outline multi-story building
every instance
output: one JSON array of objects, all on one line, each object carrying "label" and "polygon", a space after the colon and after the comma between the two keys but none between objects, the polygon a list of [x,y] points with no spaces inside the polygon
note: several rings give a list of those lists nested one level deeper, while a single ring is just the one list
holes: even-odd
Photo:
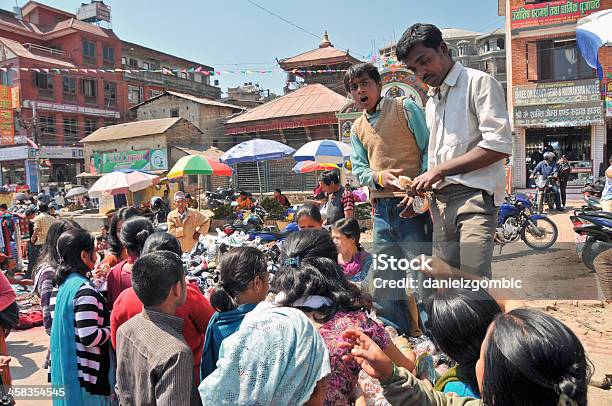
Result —
[{"label": "multi-story building", "polygon": [[[498,29],[486,34],[465,30],[453,28],[441,29],[444,41],[448,44],[450,53],[454,60],[461,62],[464,66],[483,71],[496,78],[506,90],[506,66],[505,43],[505,31],[502,29]],[[378,50],[383,61],[384,65],[395,64],[397,61],[395,53],[396,44],[392,43]]]},{"label": "multi-story building", "polygon": [[499,0],[500,15],[506,15],[506,41],[508,45],[508,79],[511,87],[508,92],[508,105],[514,131],[514,141],[512,161],[513,183],[515,187],[532,187],[531,173],[545,150],[551,150],[567,156],[573,166],[569,186],[581,186],[590,175],[600,175],[602,166],[606,166],[612,140],[612,126],[610,118],[606,121],[601,88],[609,80],[612,63],[612,48],[603,46],[599,51],[599,57],[604,70],[604,84],[600,81],[595,70],[586,63],[576,43],[576,29],[579,19],[598,11],[612,8],[612,0],[539,1],[535,0]]},{"label": "multi-story building", "polygon": [[[12,103],[2,103],[2,121],[0,130],[0,184],[26,184],[34,191],[41,185],[77,181],[76,175],[83,171],[83,147],[77,142],[98,128],[128,120],[128,108],[167,90],[178,91],[200,97],[218,98],[221,90],[209,83],[211,67],[120,40],[112,30],[102,27],[104,21],[110,21],[110,8],[100,0],[84,4],[75,15],[31,0],[21,8],[17,7],[12,11],[0,10],[0,86],[0,94],[12,96]],[[156,70],[160,72],[134,72],[134,70]]]}]

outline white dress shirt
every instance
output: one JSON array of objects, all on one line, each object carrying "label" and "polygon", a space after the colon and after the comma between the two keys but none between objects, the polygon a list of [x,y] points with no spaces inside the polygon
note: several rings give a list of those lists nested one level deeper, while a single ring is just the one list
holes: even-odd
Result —
[{"label": "white dress shirt", "polygon": [[[459,62],[455,62],[441,86],[430,90],[431,96],[426,105],[426,118],[430,133],[428,164],[430,169],[468,152],[477,146],[510,155],[512,150],[512,137],[503,88],[496,79],[481,71],[463,67]],[[434,185],[434,189],[441,189],[450,184],[459,184],[485,191],[494,196],[496,206],[502,205],[505,197],[505,177],[504,162],[501,160],[488,166],[471,172],[446,176],[444,180]]]}]

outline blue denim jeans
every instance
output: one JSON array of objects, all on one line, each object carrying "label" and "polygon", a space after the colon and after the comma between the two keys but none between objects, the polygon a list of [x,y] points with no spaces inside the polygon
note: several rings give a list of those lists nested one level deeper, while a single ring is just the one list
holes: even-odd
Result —
[{"label": "blue denim jeans", "polygon": [[[402,210],[398,205],[402,200],[398,198],[385,198],[375,200],[373,227],[373,252],[379,260],[373,266],[372,279],[370,279],[370,288],[374,301],[378,306],[377,314],[386,321],[389,321],[402,332],[407,333],[411,330],[411,324],[408,316],[406,287],[399,288],[381,287],[380,281],[399,280],[410,278],[416,281],[423,281],[422,274],[418,271],[410,271],[402,268],[381,266],[381,258],[384,253],[390,258],[411,260],[422,254],[431,255],[433,230],[431,218],[429,213],[425,213],[412,218],[403,218],[399,216]],[[376,278],[378,286],[374,284]],[[412,293],[417,293],[414,289]]]}]

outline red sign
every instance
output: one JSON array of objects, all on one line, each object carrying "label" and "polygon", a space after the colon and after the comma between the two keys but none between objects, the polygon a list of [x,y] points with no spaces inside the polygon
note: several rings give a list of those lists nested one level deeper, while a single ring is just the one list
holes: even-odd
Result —
[{"label": "red sign", "polygon": [[0,86],[0,145],[14,145],[14,123],[12,101],[12,97],[11,88],[7,86]]},{"label": "red sign", "polygon": [[567,1],[560,1],[544,2],[533,4],[528,4],[512,9],[511,24],[511,28],[515,29],[533,27],[538,27],[562,23],[576,20],[592,13],[598,11],[602,8],[601,0],[569,0]]}]

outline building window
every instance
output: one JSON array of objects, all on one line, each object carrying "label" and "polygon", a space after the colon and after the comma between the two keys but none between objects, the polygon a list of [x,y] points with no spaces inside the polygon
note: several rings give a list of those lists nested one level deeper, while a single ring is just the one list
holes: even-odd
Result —
[{"label": "building window", "polygon": [[96,64],[95,63],[96,50],[95,43],[88,41],[83,41],[83,59],[84,63],[92,64]]},{"label": "building window", "polygon": [[495,60],[496,66],[496,70],[497,74],[506,74],[506,60],[501,58],[499,58]]},{"label": "building window", "polygon": [[153,63],[150,63],[150,70],[154,71],[159,70],[159,66]]},{"label": "building window", "polygon": [[160,96],[163,92],[159,90],[150,90],[150,96],[151,98],[155,97]]},{"label": "building window", "polygon": [[138,62],[137,60],[133,58],[129,58],[129,66],[134,68],[138,68]]},{"label": "building window", "polygon": [[128,61],[126,57],[122,57],[121,59],[121,63],[124,67],[125,66],[128,64]]},{"label": "building window", "polygon": [[93,104],[97,102],[97,88],[96,90],[97,85],[97,81],[89,79],[83,79],[81,84],[82,88],[82,93],[85,97],[85,102]]},{"label": "building window", "polygon": [[103,50],[103,61],[107,63],[114,64],[115,58],[114,48],[110,47],[104,47]]},{"label": "building window", "polygon": [[116,105],[117,93],[117,86],[115,82],[110,82],[104,81],[104,102],[106,106],[114,106]]},{"label": "building window", "polygon": [[84,125],[85,135],[88,135],[95,131],[97,128],[97,123],[95,120],[91,119],[85,119],[84,121]]},{"label": "building window", "polygon": [[41,135],[54,135],[55,133],[55,121],[54,117],[50,116],[41,116],[39,119],[39,126]]},{"label": "building window", "polygon": [[143,102],[143,88],[141,87],[128,85],[128,102],[131,104],[135,104]]},{"label": "building window", "polygon": [[188,74],[185,72],[180,72],[179,75],[179,77],[184,79],[188,79]]},{"label": "building window", "polygon": [[483,44],[483,48],[484,52],[489,52],[490,50],[490,44],[488,41]]},{"label": "building window", "polygon": [[76,79],[72,77],[68,77],[64,76],[62,79],[63,100],[75,102],[76,98]]},{"label": "building window", "polygon": [[595,70],[588,66],[577,47],[574,39],[567,40],[549,40],[537,42],[537,49],[538,55],[537,59],[538,71],[538,79],[542,81],[552,80],[558,81],[596,78]]},{"label": "building window", "polygon": [[45,98],[52,99],[54,98],[53,85],[53,78],[50,74],[38,72],[34,72],[34,81],[37,88],[39,92],[39,96]]},{"label": "building window", "polygon": [[177,108],[171,108],[170,111],[170,117],[179,117],[179,109]]},{"label": "building window", "polygon": [[149,70],[150,68],[150,66],[148,62],[143,62],[143,69],[145,70]]},{"label": "building window", "polygon": [[74,142],[76,141],[78,137],[78,133],[77,122],[76,118],[64,118],[63,122],[64,126],[64,138],[68,138],[67,142]]},{"label": "building window", "polygon": [[497,46],[499,50],[504,50],[505,48],[505,39],[503,38],[498,38],[497,41]]}]

